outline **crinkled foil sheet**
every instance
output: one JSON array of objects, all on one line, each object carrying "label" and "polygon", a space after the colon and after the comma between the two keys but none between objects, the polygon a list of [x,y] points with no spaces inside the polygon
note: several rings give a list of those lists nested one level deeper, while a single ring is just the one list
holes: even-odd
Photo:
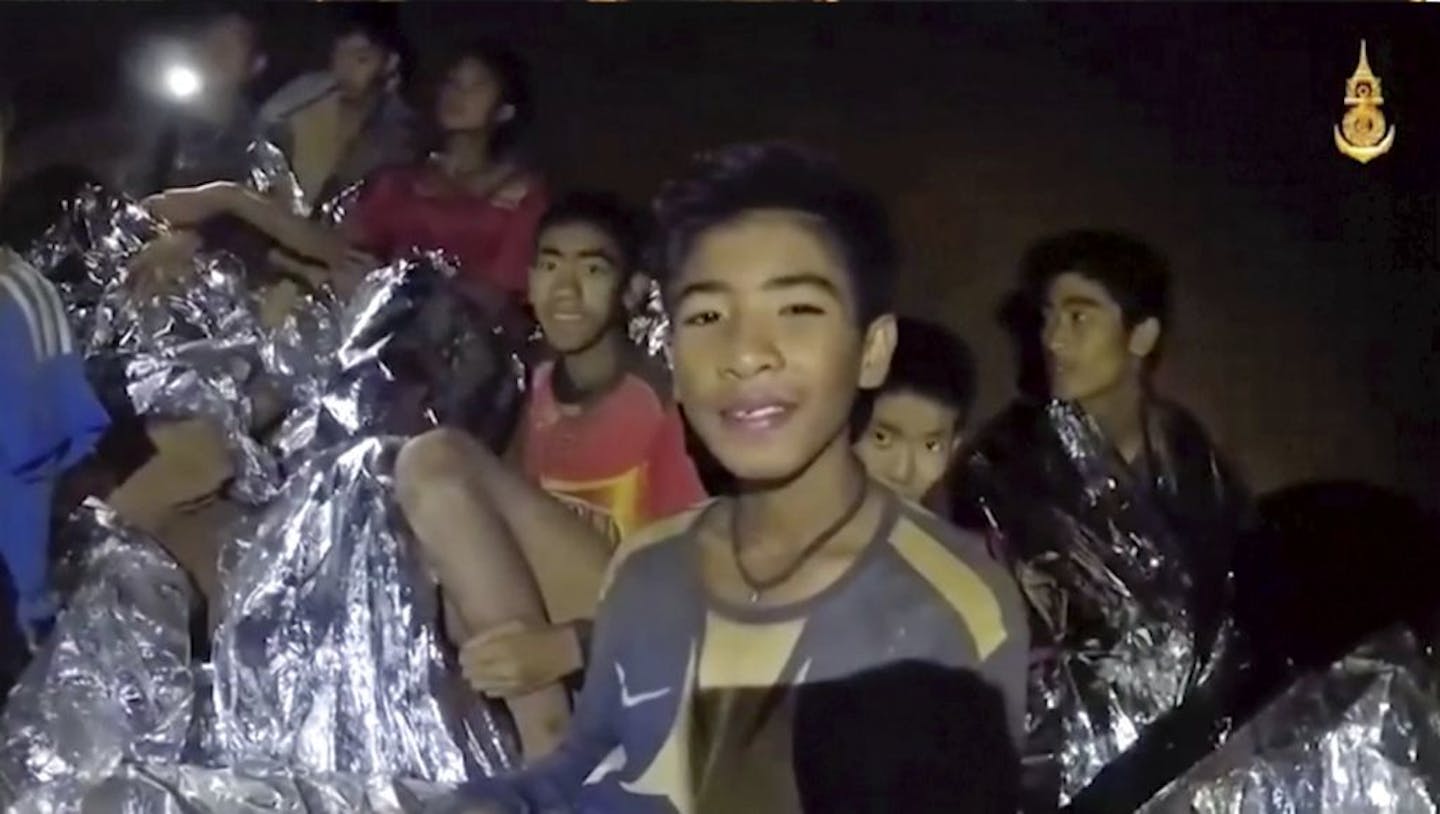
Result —
[{"label": "crinkled foil sheet", "polygon": [[261,138],[250,145],[247,151],[250,167],[247,180],[248,184],[257,191],[283,203],[293,212],[302,216],[308,216],[310,212],[301,187],[290,166],[288,159],[276,145]]},{"label": "crinkled foil sheet", "polygon": [[630,339],[648,355],[662,361],[668,369],[674,365],[671,356],[671,327],[668,315],[665,311],[661,288],[653,279],[648,281],[643,295],[627,324],[627,333]]},{"label": "crinkled foil sheet", "polygon": [[444,422],[478,431],[505,422],[518,411],[523,373],[508,346],[448,284],[445,270],[434,256],[418,255],[374,272],[359,289],[341,318],[337,368],[315,410],[304,417],[311,425],[297,455],[306,461],[249,530],[238,535],[222,556],[223,609],[213,646],[216,746],[222,764],[415,777],[446,783],[493,773],[510,765],[511,746],[487,706],[472,704],[437,640],[435,589],[415,559],[413,542],[394,502],[390,471],[402,439]]},{"label": "crinkled foil sheet", "polygon": [[291,772],[251,772],[184,765],[127,765],[95,786],[75,789],[75,798],[48,807],[18,809],[16,814],[177,814],[390,814],[421,814],[443,789],[422,781],[369,778],[347,775],[313,775]]},{"label": "crinkled foil sheet", "polygon": [[1432,656],[1423,655],[1408,632],[1398,630],[1379,635],[1320,673],[1302,678],[1229,739],[1224,746],[1162,792],[1142,810],[1147,814],[1423,814],[1440,811],[1440,679]]},{"label": "crinkled foil sheet", "polygon": [[96,501],[88,501],[77,510],[66,532],[85,538],[79,586],[59,616],[54,632],[17,683],[0,719],[0,801],[11,811],[58,811],[78,797],[78,790],[105,778],[125,762],[177,763],[186,741],[194,695],[189,624],[192,596],[187,578],[157,543],[121,525],[112,512]]},{"label": "crinkled foil sheet", "polygon": [[243,535],[226,559],[224,616],[214,640],[215,702],[220,759],[225,764],[424,778],[455,783],[507,767],[509,747],[486,707],[477,705],[467,715],[450,713],[465,706],[457,672],[448,668],[437,636],[435,590],[420,568],[391,495],[389,471],[400,440],[367,439],[333,448],[310,459],[252,531]]},{"label": "crinkled foil sheet", "polygon": [[[1112,459],[1097,429],[1079,409],[1056,401],[1044,407],[1037,438],[1014,443],[1012,453],[1029,456],[1039,442],[1051,459],[1036,481],[995,479],[996,463],[979,453],[968,462],[969,473],[987,486],[980,490],[988,518],[1016,556],[1017,579],[1040,620],[1034,639],[1046,655],[1032,663],[1028,724],[1032,741],[1027,762],[1058,764],[1060,803],[1068,802],[1110,763],[1136,743],[1148,726],[1180,704],[1205,677],[1217,656],[1212,647],[1197,647],[1197,624],[1183,598],[1192,593],[1191,580],[1176,540],[1171,539]],[[1039,497],[1059,492],[1060,500]]]},{"label": "crinkled foil sheet", "polygon": [[126,261],[155,226],[132,204],[91,189],[31,255],[69,273],[67,299],[93,329],[91,351],[127,353],[131,392],[142,414],[218,416],[242,453],[253,443],[245,386],[261,374],[280,381],[299,407],[292,447],[272,442],[285,465],[263,467],[267,490],[250,494],[258,505],[222,558],[221,617],[209,664],[191,664],[191,596],[182,572],[157,548],[132,540],[100,506],[90,510],[107,519],[65,529],[100,527],[80,547],[99,566],[84,570],[59,626],[8,704],[1,778],[26,811],[413,811],[427,791],[510,766],[512,739],[492,711],[462,686],[437,637],[433,590],[413,561],[411,541],[392,498],[389,469],[401,438],[445,422],[497,438],[514,418],[526,378],[514,341],[476,315],[449,286],[440,258],[419,255],[373,273],[342,312],[333,302],[309,301],[279,331],[262,332],[235,273],[221,265],[198,268],[196,290],[159,303],[132,303],[123,287]]},{"label": "crinkled foil sheet", "polygon": [[263,329],[254,295],[246,288],[244,267],[228,253],[202,253],[196,257],[194,273],[181,285],[149,297],[138,297],[127,284],[129,261],[148,240],[161,233],[161,227],[136,203],[91,187],[68,206],[66,215],[27,255],[41,271],[57,281],[87,356],[115,356],[125,364],[128,394],[140,415],[168,418],[208,417],[223,429],[237,472],[231,495],[255,506],[269,499],[280,485],[279,472],[273,456],[252,435],[252,387],[273,368],[275,381],[287,388],[308,383],[311,370],[297,362],[296,344],[324,331],[310,326],[326,318],[311,307],[278,331]]}]

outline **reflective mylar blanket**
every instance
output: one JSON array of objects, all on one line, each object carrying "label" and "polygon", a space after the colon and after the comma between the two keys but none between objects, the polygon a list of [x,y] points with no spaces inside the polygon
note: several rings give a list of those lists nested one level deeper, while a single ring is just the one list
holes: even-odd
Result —
[{"label": "reflective mylar blanket", "polygon": [[446,285],[448,273],[433,256],[419,255],[370,274],[341,318],[342,340],[328,387],[313,410],[300,414],[307,443],[294,445],[302,464],[279,496],[222,554],[223,617],[214,639],[216,746],[222,764],[421,778],[452,783],[507,767],[510,749],[486,707],[469,708],[455,669],[447,669],[437,635],[434,590],[416,561],[407,530],[392,497],[390,470],[402,439],[439,424],[464,427],[481,436],[503,437],[518,412],[524,378],[507,337],[485,327],[476,309]]},{"label": "reflective mylar blanket", "polygon": [[447,665],[436,628],[435,591],[416,561],[403,522],[392,499],[389,471],[401,440],[367,439],[335,446],[311,458],[252,529],[242,535],[227,556],[223,620],[214,638],[216,748],[222,765],[423,778],[452,784],[508,767],[510,747],[486,707],[472,704],[453,665]]},{"label": "reflective mylar blanket", "polygon": [[1031,679],[1028,763],[1058,775],[1060,801],[1073,799],[1104,767],[1135,744],[1150,725],[1188,699],[1216,662],[1229,586],[1229,558],[1240,516],[1240,498],[1197,424],[1177,408],[1155,403],[1148,414],[1148,446],[1139,469],[1121,462],[1090,419],[1073,406],[1058,403],[1011,408],[980,437],[964,473],[968,501],[1000,537],[1031,607],[1037,656]]},{"label": "reflective mylar blanket", "polygon": [[154,541],[123,527],[109,509],[91,500],[78,509],[66,531],[83,538],[79,585],[60,614],[54,633],[23,674],[0,717],[0,804],[8,811],[75,811],[85,789],[113,773],[124,762],[176,763],[182,756],[194,698],[189,623],[192,595],[186,576]]},{"label": "reflective mylar blanket", "polygon": [[1246,725],[1235,732],[1221,748],[1161,793],[1143,810],[1147,814],[1427,814],[1440,810],[1440,674],[1433,659],[1424,657],[1409,634],[1398,629],[1375,637],[1321,673],[1301,679]]},{"label": "reflective mylar blanket", "polygon": [[[68,294],[91,330],[93,352],[121,347],[131,354],[130,391],[142,413],[182,413],[199,402],[188,393],[218,393],[204,404],[228,429],[245,427],[245,388],[259,374],[292,383],[303,440],[284,448],[286,482],[273,481],[245,530],[223,554],[221,616],[211,665],[190,664],[190,596],[184,575],[157,547],[105,520],[79,549],[94,552],[63,617],[9,703],[0,759],[1,795],[25,795],[29,811],[413,811],[427,788],[498,770],[509,763],[508,742],[491,712],[462,691],[437,644],[432,593],[418,573],[389,491],[389,467],[400,438],[444,422],[497,438],[515,417],[525,376],[512,340],[448,290],[439,258],[419,254],[371,274],[328,333],[292,330],[279,357],[277,332],[252,331],[253,304],[226,271],[198,262],[217,275],[160,303],[133,303],[123,286],[125,262],[155,226],[133,204],[91,190],[34,253],[52,252],[48,269],[71,273]],[[235,442],[270,452],[247,432]],[[275,357],[298,362],[289,380]]]},{"label": "reflective mylar blanket", "polygon": [[282,405],[313,400],[329,371],[325,364],[335,345],[335,303],[327,291],[307,292],[279,325],[263,325],[257,295],[247,284],[245,268],[227,252],[202,252],[195,257],[193,273],[180,285],[143,297],[130,284],[129,263],[147,242],[163,232],[163,227],[135,202],[91,187],[66,206],[66,214],[27,254],[27,258],[56,283],[70,311],[76,334],[88,357],[112,356],[125,366],[128,395],[140,415],[162,417],[206,417],[223,430],[235,463],[236,476],[230,495],[253,505],[270,499],[281,484],[275,456],[254,438],[257,393],[265,392]]},{"label": "reflective mylar blanket", "polygon": [[97,785],[76,792],[76,796],[46,808],[21,808],[15,814],[77,812],[88,814],[338,814],[420,814],[439,793],[434,785],[421,781],[366,778],[349,775],[318,775],[270,771],[261,773],[183,765],[127,765]]}]

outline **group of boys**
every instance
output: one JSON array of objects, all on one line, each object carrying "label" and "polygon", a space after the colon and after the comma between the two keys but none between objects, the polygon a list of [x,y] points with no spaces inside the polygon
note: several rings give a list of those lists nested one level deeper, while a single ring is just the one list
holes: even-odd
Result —
[{"label": "group of boys", "polygon": [[[467,677],[478,690],[510,702],[530,768],[470,790],[475,811],[527,811],[582,801],[596,810],[829,810],[819,800],[844,800],[848,811],[1015,810],[1021,793],[1017,753],[1024,744],[1030,608],[1009,571],[1033,540],[1006,540],[1002,548],[925,510],[977,493],[947,484],[974,398],[974,366],[960,339],[936,325],[893,316],[889,294],[898,263],[882,205],[806,152],[770,145],[736,147],[706,158],[660,196],[654,256],[674,332],[670,378],[623,337],[624,320],[635,293],[637,220],[612,199],[585,194],[558,202],[539,230],[529,298],[555,358],[541,366],[508,463],[453,429],[412,440],[398,461],[398,494],[446,599],[447,625]],[[1162,457],[1194,453],[1171,442],[1208,445],[1193,420],[1149,391],[1149,374],[1164,330],[1167,278],[1162,260],[1144,245],[1118,234],[1076,233],[1050,243],[1027,280],[1038,309],[1052,395],[1082,412],[1139,484],[1182,491]],[[1021,403],[973,445],[1004,465],[986,472],[986,490],[1025,489],[1026,450],[993,450],[1032,409]],[[706,499],[685,443],[685,425],[732,477],[724,495]],[[1207,578],[1196,595],[1222,596],[1226,554],[1218,538],[1201,538]],[[1225,506],[1204,506],[1202,515],[1234,517]],[[814,714],[825,703],[843,705],[843,714]],[[1051,443],[1031,426],[1036,451]]]},{"label": "group of boys", "polygon": [[[1004,509],[971,497],[1033,490],[1053,439],[1043,413],[1022,401],[972,445],[985,453],[984,489],[955,489],[949,478],[975,396],[975,368],[962,341],[937,325],[895,316],[891,293],[900,262],[883,205],[806,151],[755,144],[710,154],[657,198],[653,228],[613,196],[583,192],[555,203],[540,225],[528,296],[552,357],[538,366],[514,442],[498,455],[457,429],[441,429],[411,440],[397,461],[397,496],[444,597],[444,625],[470,684],[509,705],[528,768],[466,789],[458,810],[789,811],[1014,811],[1019,804],[1031,638],[1029,617],[1058,640],[1053,614],[1012,579],[1012,566],[1039,543],[960,531],[948,522]],[[1168,461],[1209,446],[1198,424],[1152,394],[1148,378],[1164,334],[1168,294],[1164,263],[1145,246],[1119,235],[1081,232],[1047,244],[1028,275],[1052,397],[1081,411],[1138,490],[1177,510],[1176,523],[1197,533],[1195,600],[1221,600],[1238,490],[1205,503]],[[65,386],[74,351],[52,290],[16,257],[0,266],[0,313],[17,334],[0,352],[18,391]],[[85,453],[105,424],[104,409],[75,397],[76,416],[0,415],[0,476],[32,490],[50,488],[56,471]],[[376,135],[345,156],[314,151],[310,130],[352,129],[344,83],[282,112],[292,149],[305,154],[306,195],[366,166],[371,152],[405,148],[402,112],[364,119]],[[643,292],[641,266],[658,276],[673,328],[671,372],[633,346],[624,320]],[[350,44],[361,91],[372,91],[394,67],[381,41],[358,30]],[[227,156],[191,154],[183,133],[161,147],[157,176]],[[728,474],[723,494],[708,497],[694,461],[705,455]],[[8,562],[22,605],[42,600],[26,563]],[[26,609],[33,637],[49,610]],[[252,58],[236,56],[230,74],[248,76]],[[34,429],[65,417],[75,426]],[[226,139],[195,139],[218,150]]]}]

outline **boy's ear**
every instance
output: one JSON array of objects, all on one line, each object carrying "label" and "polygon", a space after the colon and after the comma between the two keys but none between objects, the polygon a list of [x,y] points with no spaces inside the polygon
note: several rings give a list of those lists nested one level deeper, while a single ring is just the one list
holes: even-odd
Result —
[{"label": "boy's ear", "polygon": [[254,79],[258,77],[265,71],[268,66],[268,56],[264,54],[257,54],[252,61],[250,71],[250,79]]},{"label": "boy's ear", "polygon": [[861,389],[872,390],[881,386],[887,378],[892,357],[896,346],[898,334],[897,323],[894,314],[884,314],[872,321],[865,331],[861,353],[859,383]]},{"label": "boy's ear", "polygon": [[1142,321],[1131,330],[1128,345],[1129,352],[1136,358],[1143,360],[1149,357],[1155,350],[1162,335],[1162,325],[1157,318],[1151,317]]}]

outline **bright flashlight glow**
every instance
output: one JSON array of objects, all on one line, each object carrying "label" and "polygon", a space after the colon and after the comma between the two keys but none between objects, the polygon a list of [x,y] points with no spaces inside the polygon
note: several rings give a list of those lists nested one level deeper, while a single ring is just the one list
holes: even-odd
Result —
[{"label": "bright flashlight glow", "polygon": [[166,69],[164,76],[164,82],[167,92],[174,97],[182,100],[190,98],[197,94],[201,88],[201,78],[197,71],[185,65],[173,65]]}]

